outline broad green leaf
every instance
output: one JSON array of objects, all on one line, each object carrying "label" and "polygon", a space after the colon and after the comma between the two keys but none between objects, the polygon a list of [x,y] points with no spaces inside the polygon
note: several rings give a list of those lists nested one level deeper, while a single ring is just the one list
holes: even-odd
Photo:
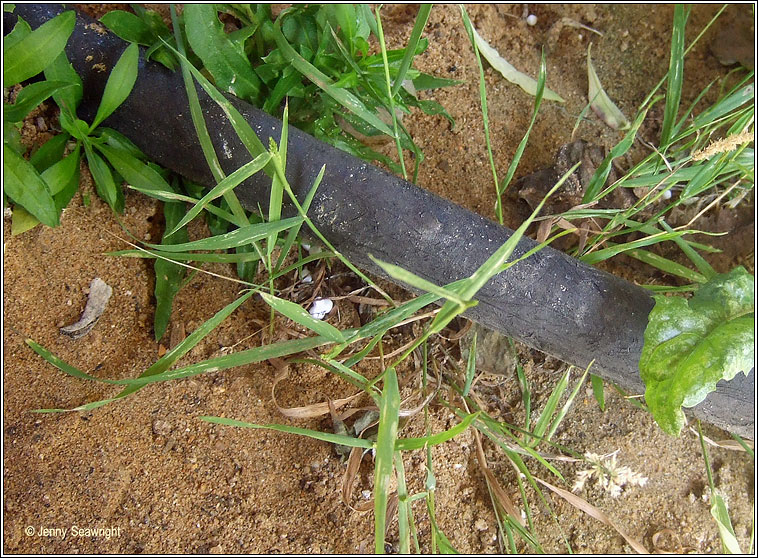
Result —
[{"label": "broad green leaf", "polygon": [[43,71],[49,64],[53,62],[64,49],[69,37],[73,31],[76,19],[75,11],[67,11],[46,22],[19,41],[8,48],[4,48],[3,81],[4,87],[9,87],[34,76]]},{"label": "broad green leaf", "polygon": [[155,170],[145,163],[141,161],[125,150],[112,147],[110,145],[98,144],[97,147],[105,156],[113,167],[124,179],[127,182],[138,189],[148,191],[157,190],[163,192],[169,192],[173,191],[167,182]]},{"label": "broad green leaf", "polygon": [[65,81],[74,87],[59,90],[53,94],[53,98],[63,112],[71,119],[75,118],[76,109],[83,97],[83,85],[81,79],[67,58],[65,51],[62,51],[54,61],[45,68],[44,73],[47,80],[54,81]]},{"label": "broad green leaf", "polygon": [[11,199],[22,206],[44,224],[55,228],[59,223],[59,213],[46,183],[32,165],[6,144],[4,144],[3,181],[4,193]]},{"label": "broad green leaf", "polygon": [[36,170],[41,173],[62,159],[68,139],[70,139],[70,135],[65,133],[54,136],[46,142],[37,150],[32,154],[29,160]]},{"label": "broad green leaf", "polygon": [[41,176],[48,186],[51,194],[59,211],[66,207],[75,194],[79,187],[80,171],[80,152],[81,148],[78,145],[73,152],[44,171]]},{"label": "broad green leaf", "polygon": [[337,343],[345,342],[345,337],[341,331],[327,322],[313,318],[308,312],[299,305],[290,301],[285,300],[266,293],[260,293],[263,300],[278,312],[299,324],[310,329],[316,333]]},{"label": "broad green leaf", "polygon": [[18,235],[30,230],[40,223],[38,219],[24,209],[21,205],[18,205],[12,209],[11,234],[12,236]]},{"label": "broad green leaf", "polygon": [[115,111],[128,97],[137,79],[139,55],[139,47],[133,42],[124,51],[110,73],[96,116],[90,128],[90,132]]},{"label": "broad green leaf", "polygon": [[605,410],[604,383],[602,378],[594,374],[591,374],[591,384],[594,396],[602,412]]},{"label": "broad green leaf", "polygon": [[106,163],[92,148],[89,142],[84,142],[85,151],[89,168],[94,180],[97,193],[102,199],[106,201],[113,210],[119,213],[123,211],[124,202],[121,187],[115,183],[111,170]]},{"label": "broad green leaf", "polygon": [[335,86],[329,77],[300,55],[288,42],[277,26],[273,24],[272,29],[278,47],[296,69],[320,88],[341,105],[358,116],[366,122],[390,137],[394,137],[394,133],[374,112],[370,111],[360,99],[346,89]]},{"label": "broad green leaf", "polygon": [[[163,336],[170,320],[174,299],[181,287],[186,271],[185,267],[161,258],[157,258],[154,265],[155,277],[155,287],[156,307],[154,321],[154,332],[156,341],[160,340]],[[163,207],[166,231],[172,230],[185,214],[185,204],[180,202],[166,202]],[[166,233],[161,241],[166,244],[174,244],[188,241],[189,237],[186,227],[182,227],[169,237]]]},{"label": "broad green leaf", "polygon": [[217,15],[215,6],[208,4],[187,4],[184,11],[185,30],[189,44],[213,77],[218,87],[241,98],[252,102],[256,100],[260,92],[260,81],[253,71],[252,66],[242,50],[228,38]]},{"label": "broad green leaf", "polygon": [[41,81],[26,86],[19,93],[13,105],[4,105],[4,117],[10,122],[18,122],[23,120],[29,113],[32,110],[49,97],[63,88],[68,87],[72,87],[72,85],[66,82],[52,81]]},{"label": "broad green leaf", "polygon": [[639,364],[641,376],[646,385],[645,399],[654,418],[665,432],[677,436],[686,421],[681,406],[692,407],[703,401],[721,379],[731,380],[740,370],[747,374],[754,364],[754,278],[740,266],[729,273],[716,275],[699,289],[690,300],[679,297],[655,296],[655,306],[651,312],[644,336],[644,344]]},{"label": "broad green leaf", "polygon": [[139,17],[132,13],[120,10],[114,10],[101,17],[100,21],[110,29],[115,34],[122,39],[128,42],[133,42],[148,46],[154,42],[155,37],[149,26]]},{"label": "broad green leaf", "polygon": [[22,18],[20,16],[12,31],[3,37],[3,46],[4,52],[30,34],[32,30],[28,23]]}]

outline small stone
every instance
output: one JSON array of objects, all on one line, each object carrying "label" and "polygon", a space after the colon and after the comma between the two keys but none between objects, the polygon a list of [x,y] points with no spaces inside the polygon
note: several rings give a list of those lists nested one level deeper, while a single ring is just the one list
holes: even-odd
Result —
[{"label": "small stone", "polygon": [[526,21],[529,26],[533,26],[536,25],[537,21],[537,16],[533,14],[530,14],[526,19]]},{"label": "small stone", "polygon": [[173,428],[171,424],[164,420],[160,419],[156,419],[152,425],[152,429],[154,434],[160,436],[167,436],[171,432]]}]

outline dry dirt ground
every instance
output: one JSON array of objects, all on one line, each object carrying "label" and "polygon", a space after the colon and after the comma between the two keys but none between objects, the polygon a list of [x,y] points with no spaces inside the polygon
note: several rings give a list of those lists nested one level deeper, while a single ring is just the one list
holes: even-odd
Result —
[{"label": "dry dirt ground", "polygon": [[[124,248],[124,232],[108,208],[97,197],[85,171],[81,190],[56,229],[38,227],[20,236],[10,237],[10,221],[4,220],[3,437],[3,550],[8,553],[355,553],[373,549],[372,513],[359,514],[342,503],[340,494],[345,465],[328,444],[281,433],[216,426],[197,420],[200,415],[224,416],[256,423],[287,423],[327,431],[329,419],[290,421],[278,412],[270,394],[277,369],[267,363],[151,386],[123,401],[86,413],[34,414],[34,408],[69,408],[116,394],[115,388],[71,378],[44,362],[23,343],[29,336],[81,369],[108,378],[134,377],[157,359],[159,348],[152,335],[154,277],[151,266],[140,260],[109,257],[105,252]],[[541,46],[547,47],[548,85],[566,99],[566,104],[544,103],[517,177],[552,163],[557,148],[568,141],[576,119],[586,102],[585,50],[592,40],[594,62],[610,96],[629,117],[666,70],[673,6],[575,6],[529,5],[538,22],[530,28],[522,17],[523,5],[481,5],[468,8],[478,31],[517,67],[536,74]],[[688,431],[676,440],[661,433],[649,416],[606,387],[607,411],[601,412],[589,389],[583,389],[554,439],[578,452],[617,453],[619,462],[649,479],[645,487],[631,487],[615,499],[593,484],[581,494],[650,550],[721,552],[716,525],[710,515],[706,475],[698,439]],[[453,130],[443,118],[413,116],[408,125],[427,156],[418,183],[491,218],[495,199],[482,129],[476,65],[456,5],[435,6],[426,33],[431,46],[417,64],[421,69],[466,82],[432,94],[457,120]],[[471,431],[434,448],[437,523],[458,550],[467,554],[500,552],[490,498],[476,456]],[[565,539],[577,553],[624,553],[632,551],[618,533],[560,499],[548,496],[559,520],[555,523],[535,501],[537,536],[547,552],[566,552]],[[532,100],[487,66],[486,75],[495,161],[503,174],[531,116]],[[752,530],[755,477],[754,461],[741,452],[710,448],[716,484],[726,497],[739,542],[745,550]],[[236,284],[199,273],[177,297],[171,324],[190,332],[236,297]],[[260,345],[259,324],[267,313],[259,300],[247,303],[182,360],[186,364],[216,355],[239,342],[237,349]],[[350,388],[321,369],[298,364],[277,388],[278,404],[292,407],[347,395]],[[92,277],[102,277],[114,290],[105,314],[90,333],[77,341],[59,334],[59,327],[79,319]],[[714,262],[722,271],[740,262],[753,269],[754,221],[751,207],[741,213],[720,212],[709,222],[743,231],[726,257]],[[122,224],[140,239],[157,239],[163,230],[160,206],[139,194],[129,193]],[[707,47],[712,31],[686,59],[685,105],[711,80],[726,73]],[[521,348],[525,369],[532,386],[535,416],[565,367],[555,360]],[[515,378],[505,376],[481,392],[500,396],[490,400],[493,413],[516,422],[524,415]],[[384,14],[391,46],[407,39],[417,10],[412,6],[386,6]],[[621,137],[591,115],[579,127],[577,135],[607,148]],[[490,465],[509,494],[519,503],[514,472],[495,448],[484,445]],[[425,455],[419,451],[405,455],[411,491],[423,490]],[[610,269],[639,283],[664,280],[657,272],[618,264]],[[716,10],[714,6],[697,5],[689,21],[687,36],[691,41]],[[430,522],[423,501],[413,506],[423,550],[429,551]],[[431,425],[439,430],[455,424],[449,409],[431,405]],[[371,465],[368,458],[353,490],[358,501],[371,489]],[[553,26],[564,16],[603,31],[602,37],[574,28]],[[113,528],[112,536],[72,536],[71,527]],[[652,111],[641,134],[654,139],[661,113]],[[507,203],[508,224],[517,225],[522,209],[515,198]],[[582,465],[557,463],[570,484]],[[44,529],[70,529],[66,538],[40,531]],[[728,438],[725,433],[706,427],[711,439]],[[749,5],[728,8],[751,18]],[[529,463],[536,475],[551,478],[537,463]],[[388,542],[397,542],[396,522],[389,529]],[[208,233],[199,223],[190,231],[194,237]],[[214,271],[232,276],[231,267],[211,266]],[[408,428],[417,433],[422,426],[420,415]]]}]

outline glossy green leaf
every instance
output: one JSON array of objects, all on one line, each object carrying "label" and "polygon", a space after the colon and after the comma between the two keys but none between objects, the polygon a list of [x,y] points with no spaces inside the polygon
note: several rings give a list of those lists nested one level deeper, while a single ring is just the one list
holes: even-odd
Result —
[{"label": "glossy green leaf", "polygon": [[47,184],[55,202],[56,207],[59,211],[66,207],[75,194],[79,187],[80,171],[80,153],[81,149],[78,145],[73,152],[48,168],[41,175]]},{"label": "glossy green leaf", "polygon": [[70,139],[70,135],[65,133],[54,136],[46,142],[37,150],[32,154],[29,160],[36,170],[41,173],[62,159],[64,154],[67,141]]},{"label": "glossy green leaf", "polygon": [[686,421],[681,407],[692,407],[703,401],[708,394],[716,389],[716,383],[722,379],[729,380],[741,371],[747,374],[754,364],[754,278],[740,266],[729,273],[716,275],[699,289],[691,299],[676,297],[655,296],[655,306],[650,314],[649,322],[644,335],[644,344],[639,365],[641,376],[646,385],[645,400],[653,416],[664,431],[677,436]]},{"label": "glossy green leaf", "polygon": [[256,100],[260,91],[260,81],[253,71],[252,66],[242,50],[226,34],[216,12],[216,8],[210,4],[187,4],[184,11],[185,30],[189,44],[213,77],[218,87],[241,98],[252,102]]},{"label": "glossy green leaf", "polygon": [[4,105],[4,117],[10,122],[17,122],[21,121],[37,106],[59,90],[66,87],[72,87],[72,85],[66,82],[52,81],[42,81],[27,85],[19,93],[13,105]]},{"label": "glossy green leaf", "polygon": [[114,10],[103,15],[99,20],[105,25],[115,34],[122,39],[128,42],[135,42],[146,46],[151,45],[155,38],[154,34],[148,25],[139,17],[132,13],[120,10]]},{"label": "glossy green leaf", "polygon": [[122,212],[124,206],[123,193],[121,190],[121,186],[116,184],[111,170],[103,159],[96,153],[87,141],[84,144],[89,169],[93,177],[98,195],[109,204],[113,211]]},{"label": "glossy green leaf", "polygon": [[65,81],[74,87],[58,90],[53,94],[53,98],[63,112],[67,114],[70,119],[75,118],[75,112],[77,107],[81,101],[83,96],[83,85],[81,79],[67,58],[65,51],[62,51],[54,61],[45,68],[44,73],[47,80],[54,81]]},{"label": "glossy green leaf", "polygon": [[5,143],[4,145],[3,180],[4,193],[11,199],[22,206],[44,224],[55,228],[59,223],[59,213],[47,185],[40,175],[29,162],[19,155]]},{"label": "glossy green leaf", "polygon": [[108,161],[114,168],[124,179],[124,180],[138,189],[146,191],[151,191],[155,190],[163,192],[171,192],[173,190],[162,176],[147,164],[139,160],[126,150],[112,147],[109,145],[101,144],[96,147],[104,154]]},{"label": "glossy green leaf", "polygon": [[31,33],[31,28],[27,22],[23,18],[19,17],[17,22],[13,29],[8,34],[3,37],[3,47],[4,51],[8,49],[20,41]]},{"label": "glossy green leaf", "polygon": [[4,49],[3,82],[4,87],[9,87],[34,76],[43,71],[48,65],[54,61],[63,50],[74,28],[76,19],[74,11],[67,11],[46,22],[10,47]]},{"label": "glossy green leaf", "polygon": [[138,71],[139,51],[138,44],[132,43],[125,50],[111,71],[95,118],[89,130],[94,130],[97,126],[115,111],[128,97],[136,81]]},{"label": "glossy green leaf", "polygon": [[13,208],[11,223],[11,235],[18,235],[30,230],[40,223],[39,220],[27,211],[22,206],[18,205]]}]

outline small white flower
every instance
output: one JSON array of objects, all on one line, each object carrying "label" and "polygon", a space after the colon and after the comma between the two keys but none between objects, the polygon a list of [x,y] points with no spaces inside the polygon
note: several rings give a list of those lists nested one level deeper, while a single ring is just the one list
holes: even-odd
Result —
[{"label": "small white flower", "polygon": [[579,492],[583,489],[585,484],[590,478],[595,477],[602,488],[614,498],[619,497],[625,485],[644,487],[648,479],[640,474],[633,471],[628,466],[618,466],[617,457],[618,450],[610,454],[603,456],[589,452],[584,456],[593,468],[579,471],[572,489],[573,492]]}]

